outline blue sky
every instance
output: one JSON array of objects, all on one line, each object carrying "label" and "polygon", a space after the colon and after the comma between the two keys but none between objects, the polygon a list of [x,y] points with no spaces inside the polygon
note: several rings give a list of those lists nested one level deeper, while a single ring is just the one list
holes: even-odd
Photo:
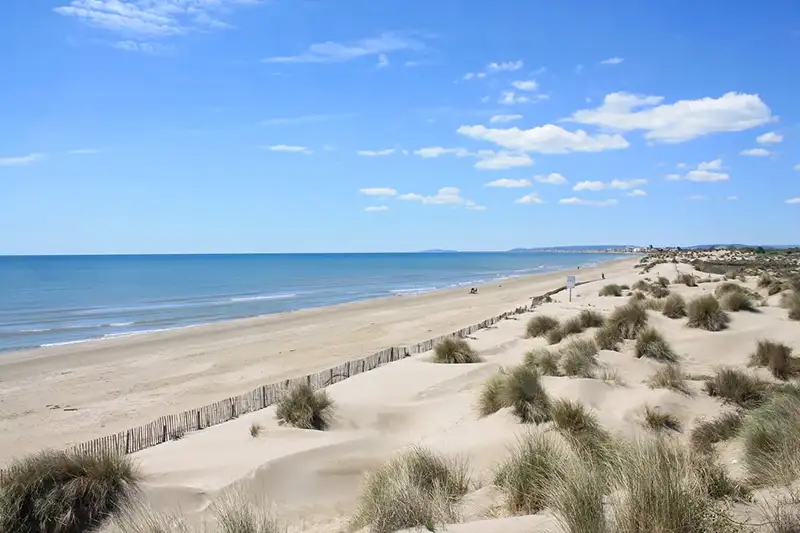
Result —
[{"label": "blue sky", "polygon": [[522,246],[619,243],[667,245],[718,242],[795,243],[800,222],[800,136],[797,71],[800,54],[800,8],[795,1],[586,1],[452,0],[34,0],[5,2],[0,25],[0,253],[130,253],[404,251],[432,248],[499,250]]}]

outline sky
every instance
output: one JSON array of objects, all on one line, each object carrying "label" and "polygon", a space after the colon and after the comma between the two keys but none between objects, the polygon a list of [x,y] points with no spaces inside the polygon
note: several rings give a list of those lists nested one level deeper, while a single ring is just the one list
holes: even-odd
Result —
[{"label": "sky", "polygon": [[751,1],[615,0],[610,2],[510,0],[33,0],[6,2],[0,9],[0,254],[308,252],[380,252],[430,249],[485,250],[581,244],[687,245],[704,243],[791,244],[800,242],[800,5],[794,0]]}]

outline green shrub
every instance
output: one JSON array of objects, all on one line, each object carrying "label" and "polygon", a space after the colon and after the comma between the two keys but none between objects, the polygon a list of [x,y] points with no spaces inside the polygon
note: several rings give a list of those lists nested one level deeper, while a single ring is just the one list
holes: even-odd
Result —
[{"label": "green shrub", "polygon": [[763,402],[770,392],[769,384],[755,376],[733,368],[721,368],[716,371],[715,375],[705,381],[704,388],[710,396],[717,397],[746,409],[753,409]]},{"label": "green shrub", "polygon": [[739,412],[727,412],[710,421],[701,421],[694,427],[690,434],[690,442],[694,450],[701,453],[706,453],[712,451],[713,444],[733,438],[737,435],[744,419],[743,415]]},{"label": "green shrub", "polygon": [[692,467],[698,478],[708,497],[714,500],[735,500],[744,501],[749,499],[749,491],[746,486],[733,480],[728,473],[724,466],[719,463],[717,458],[713,452],[708,453],[696,454],[691,455]]},{"label": "green shrub", "polygon": [[529,337],[537,337],[544,336],[552,330],[559,327],[559,321],[551,316],[543,315],[537,315],[528,321],[526,330]]},{"label": "green shrub", "polygon": [[677,276],[674,281],[675,284],[683,284],[689,287],[696,287],[697,285],[696,279],[693,275],[686,273]]},{"label": "green shrub", "polygon": [[790,394],[778,394],[774,395],[753,412],[743,423],[741,431],[744,448],[744,463],[751,478],[757,483],[788,484],[800,477],[800,397]]},{"label": "green shrub", "polygon": [[610,533],[603,500],[608,489],[603,470],[590,461],[576,458],[570,458],[564,461],[564,466],[559,470],[558,474],[550,479],[545,492],[546,505],[555,515],[557,521],[565,533]]},{"label": "green shrub", "polygon": [[583,325],[580,317],[574,317],[567,320],[562,324],[561,329],[562,333],[566,336],[582,333],[585,329]]},{"label": "green shrub", "polygon": [[590,340],[574,340],[565,346],[561,352],[561,357],[563,373],[568,376],[573,376],[586,378],[590,378],[594,377],[594,370],[597,365],[596,357],[598,350],[594,342]]},{"label": "green shrub", "polygon": [[619,347],[623,340],[622,335],[619,328],[606,324],[606,325],[597,330],[594,337],[595,342],[599,349],[618,351]]},{"label": "green shrub", "polygon": [[249,431],[252,438],[257,438],[260,436],[262,429],[263,429],[261,425],[257,423],[252,423]]},{"label": "green shrub", "polygon": [[617,297],[622,296],[622,289],[619,285],[615,284],[606,284],[599,292],[599,296],[612,296]]},{"label": "green shrub", "polygon": [[72,451],[44,451],[13,462],[0,479],[0,531],[12,533],[80,533],[97,530],[107,520],[115,510],[128,504],[137,489],[140,478],[131,457],[111,454],[94,454]]},{"label": "green shrub", "polygon": [[388,533],[404,529],[423,527],[431,531],[440,525],[456,521],[458,517],[455,506],[469,490],[470,477],[466,463],[436,453],[419,447],[415,447],[402,453],[365,478],[365,485],[360,496],[355,515],[350,524],[353,530],[367,528],[374,533]]},{"label": "green shrub", "polygon": [[795,370],[794,360],[791,355],[793,350],[786,345],[766,340],[759,340],[756,351],[750,356],[750,366],[767,367],[773,375],[779,379],[787,379]]},{"label": "green shrub", "polygon": [[449,337],[436,344],[432,361],[439,364],[469,364],[481,362],[483,360],[465,339],[453,337]]},{"label": "green shrub", "polygon": [[667,341],[658,331],[653,328],[646,328],[644,331],[640,332],[636,340],[635,349],[635,354],[637,358],[647,357],[664,362],[673,362],[677,361],[678,357]]},{"label": "green shrub", "polygon": [[605,323],[605,318],[599,313],[595,311],[589,310],[582,310],[579,315],[579,318],[582,326],[586,329],[596,327],[602,327]]},{"label": "green shrub", "polygon": [[647,427],[655,431],[670,430],[678,432],[681,432],[682,428],[681,424],[675,415],[654,409],[649,406],[645,406],[644,422]]},{"label": "green shrub", "polygon": [[528,352],[525,357],[525,364],[538,370],[542,375],[559,376],[560,372],[559,368],[560,354],[549,350],[545,348],[534,350]]},{"label": "green shrub", "polygon": [[742,286],[737,283],[731,282],[723,282],[717,286],[714,292],[715,296],[719,298],[726,294],[733,293],[742,293],[746,291]]},{"label": "green shrub", "polygon": [[554,441],[546,434],[538,432],[531,432],[520,438],[510,457],[497,468],[494,483],[503,490],[506,508],[514,515],[522,515],[533,514],[543,510],[546,504],[548,489],[552,482],[560,476],[565,466],[568,455],[566,450]]},{"label": "green shrub", "polygon": [[744,292],[728,292],[723,295],[720,300],[721,307],[725,310],[733,312],[744,311],[757,312],[758,310],[750,296]]},{"label": "green shrub", "polygon": [[662,314],[669,318],[676,319],[686,317],[686,303],[682,296],[678,294],[672,294],[665,299]]},{"label": "green shrub", "polygon": [[538,373],[527,365],[520,365],[511,369],[503,386],[501,396],[503,405],[511,407],[514,414],[522,423],[542,423],[550,420],[550,399],[543,387]]},{"label": "green shrub", "polygon": [[710,331],[720,331],[726,328],[730,320],[729,316],[723,311],[718,302],[712,295],[704,295],[696,298],[690,301],[687,308],[688,321],[687,325],[690,327],[704,329]]},{"label": "green shrub", "polygon": [[482,386],[479,397],[478,404],[478,412],[481,417],[488,416],[505,407],[505,397],[504,390],[507,380],[507,374],[502,370],[487,379]]},{"label": "green shrub", "polygon": [[606,467],[613,458],[615,449],[613,440],[608,432],[600,426],[595,414],[581,403],[567,399],[558,399],[551,405],[551,413],[554,425],[580,455],[591,462],[596,466]]},{"label": "green shrub", "polygon": [[618,307],[613,311],[607,322],[607,326],[616,329],[622,338],[627,339],[635,339],[641,330],[645,328],[647,324],[647,314],[645,309],[640,305],[633,303],[629,303],[623,306]]},{"label": "green shrub", "polygon": [[685,376],[680,366],[677,364],[670,363],[662,366],[650,377],[649,384],[651,388],[662,388],[674,390],[688,395],[690,392],[686,382]]},{"label": "green shrub", "polygon": [[276,415],[280,423],[302,429],[326,430],[333,419],[334,403],[325,390],[314,391],[310,385],[304,383],[295,386],[278,399],[276,406]]},{"label": "green shrub", "polygon": [[618,286],[621,288],[619,289],[626,291],[630,290],[630,286],[626,284],[622,284]]}]

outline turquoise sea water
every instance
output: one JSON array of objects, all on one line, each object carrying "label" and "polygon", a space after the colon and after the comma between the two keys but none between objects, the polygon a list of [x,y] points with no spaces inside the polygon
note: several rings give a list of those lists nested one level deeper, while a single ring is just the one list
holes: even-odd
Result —
[{"label": "turquoise sea water", "polygon": [[470,285],[529,274],[592,264],[618,257],[610,254],[551,253],[399,253],[395,254],[322,254],[111,256],[66,256],[0,257],[0,351],[21,349],[121,336],[366,299]]}]

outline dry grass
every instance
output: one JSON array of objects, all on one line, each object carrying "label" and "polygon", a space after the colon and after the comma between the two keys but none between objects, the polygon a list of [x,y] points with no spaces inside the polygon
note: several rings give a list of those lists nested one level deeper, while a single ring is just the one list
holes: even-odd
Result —
[{"label": "dry grass", "polygon": [[776,281],[771,274],[766,272],[761,274],[757,283],[757,288],[767,288]]},{"label": "dry grass", "polygon": [[678,364],[667,364],[660,367],[649,379],[649,386],[652,388],[660,388],[669,389],[689,395],[690,391],[687,384],[684,372]]},{"label": "dry grass", "polygon": [[677,276],[673,282],[676,284],[683,284],[689,287],[696,287],[697,283],[696,279],[693,275],[686,273]]},{"label": "dry grass", "polygon": [[648,283],[644,280],[638,280],[630,287],[635,291],[646,291],[650,288],[649,287]]},{"label": "dry grass", "polygon": [[664,308],[666,302],[666,298],[650,298],[640,303],[645,309],[654,311],[658,312],[662,312]]},{"label": "dry grass", "polygon": [[703,453],[707,453],[713,451],[713,444],[734,438],[738,433],[744,419],[742,413],[737,411],[724,413],[712,420],[699,422],[692,430],[690,434],[690,442],[693,449],[698,452]]},{"label": "dry grass", "polygon": [[78,452],[46,451],[13,462],[6,471],[0,483],[0,531],[11,533],[78,533],[95,530],[110,518],[113,511],[129,503],[136,492],[140,478],[130,456],[103,454],[96,455]]},{"label": "dry grass", "polygon": [[797,366],[792,355],[792,349],[784,344],[766,340],[759,340],[756,351],[751,355],[749,363],[751,366],[764,367],[768,368],[774,377],[784,380],[797,371]]},{"label": "dry grass", "polygon": [[592,340],[574,340],[564,347],[561,352],[561,358],[563,374],[569,376],[588,378],[593,378],[595,369],[597,365],[597,358],[598,348]]},{"label": "dry grass", "polygon": [[605,318],[599,313],[595,311],[589,310],[582,310],[579,315],[580,322],[585,329],[596,327],[602,327],[605,323]]},{"label": "dry grass", "polygon": [[671,430],[678,432],[682,432],[682,425],[675,415],[667,412],[663,412],[646,405],[644,413],[644,425],[649,428],[655,431]]},{"label": "dry grass", "polygon": [[498,466],[493,481],[504,493],[505,504],[509,512],[515,515],[533,514],[543,510],[547,502],[548,489],[553,481],[558,478],[565,467],[569,455],[565,447],[546,434],[538,432],[530,432],[519,439],[509,458]]},{"label": "dry grass", "polygon": [[648,297],[641,291],[633,291],[630,295],[628,302],[631,304],[640,304],[644,302]]},{"label": "dry grass", "polygon": [[700,296],[690,301],[687,308],[688,321],[687,324],[690,327],[704,329],[708,331],[720,331],[727,328],[730,318],[720,306],[718,301],[711,294]]},{"label": "dry grass", "polygon": [[334,412],[334,403],[325,390],[314,391],[310,385],[300,384],[291,389],[277,401],[276,415],[280,423],[302,429],[324,430],[328,428],[332,420]]},{"label": "dry grass", "polygon": [[754,312],[758,312],[756,305],[751,297],[747,293],[735,291],[723,294],[720,299],[720,305],[724,310],[734,312],[745,311]]},{"label": "dry grass", "polygon": [[612,296],[617,297],[622,296],[622,288],[617,284],[606,284],[599,292],[599,296]]},{"label": "dry grass", "polygon": [[579,402],[567,399],[557,399],[552,403],[551,412],[554,425],[580,455],[593,462],[596,466],[605,467],[611,460],[615,450],[614,442],[609,433],[601,427],[595,414]]},{"label": "dry grass", "polygon": [[667,288],[670,284],[669,279],[663,276],[659,276],[657,279],[657,283],[661,286]]},{"label": "dry grass", "polygon": [[575,335],[583,332],[585,328],[580,317],[574,317],[567,320],[562,324],[561,329],[564,336]]},{"label": "dry grass", "polygon": [[565,533],[610,533],[604,503],[607,490],[607,485],[603,470],[590,462],[582,461],[578,458],[569,458],[556,472],[549,480],[545,497],[547,506],[555,515],[557,521]]},{"label": "dry grass", "polygon": [[744,448],[744,463],[752,480],[757,483],[788,484],[800,477],[800,396],[793,394],[778,393],[773,395],[750,415],[742,425],[741,432]]},{"label": "dry grass", "polygon": [[527,335],[530,337],[537,337],[544,336],[552,330],[559,327],[559,321],[555,318],[545,315],[539,315],[530,319],[527,324],[526,329]]},{"label": "dry grass", "polygon": [[548,344],[552,345],[557,344],[562,341],[565,336],[566,336],[560,326],[549,331],[546,336]]},{"label": "dry grass", "polygon": [[549,350],[545,348],[535,350],[531,350],[525,354],[525,364],[538,370],[541,375],[557,376],[561,375],[559,367],[560,354]]},{"label": "dry grass", "polygon": [[521,423],[542,423],[550,420],[550,399],[543,387],[538,373],[533,369],[525,365],[520,365],[511,369],[501,390],[501,399],[504,406],[511,407],[514,414]]},{"label": "dry grass", "polygon": [[628,304],[615,308],[607,322],[606,326],[615,329],[623,339],[635,339],[638,335],[646,326],[648,321],[646,310],[640,305],[633,303]]},{"label": "dry grass", "polygon": [[478,354],[469,344],[466,340],[454,337],[449,337],[439,342],[435,347],[432,362],[440,364],[470,364],[482,362],[482,358]]},{"label": "dry grass", "polygon": [[454,522],[458,519],[457,506],[463,496],[468,492],[470,480],[468,467],[465,462],[443,456],[420,447],[414,447],[402,453],[375,472],[367,476],[351,526],[353,530],[368,528],[371,533],[388,533],[402,529],[422,527],[432,531],[439,525]]},{"label": "dry grass", "polygon": [[676,319],[686,317],[686,303],[683,297],[678,294],[671,294],[664,302],[664,306],[662,310],[663,315],[669,318]]},{"label": "dry grass", "polygon": [[252,423],[249,430],[251,438],[257,438],[260,436],[262,429],[263,429],[261,425],[257,423]]},{"label": "dry grass", "polygon": [[764,401],[770,392],[770,384],[753,375],[734,368],[719,368],[711,378],[705,381],[704,388],[710,396],[720,398],[727,402],[734,404],[746,409],[751,409],[756,407]]},{"label": "dry grass", "polygon": [[659,284],[653,284],[649,286],[649,293],[655,298],[666,298],[670,293],[669,289]]},{"label": "dry grass", "polygon": [[749,499],[750,491],[747,485],[734,481],[728,473],[725,467],[721,465],[717,457],[712,451],[708,453],[692,454],[691,459],[692,467],[708,497],[714,500],[732,500],[745,501]]},{"label": "dry grass", "polygon": [[658,331],[653,328],[647,328],[639,334],[636,340],[635,349],[635,356],[638,358],[646,357],[663,362],[674,362],[678,360],[677,355],[663,336]]},{"label": "dry grass", "polygon": [[726,294],[740,292],[745,292],[745,288],[737,283],[731,282],[723,282],[717,286],[714,292],[715,296],[719,298]]},{"label": "dry grass", "polygon": [[217,526],[216,533],[278,533],[285,532],[287,528],[278,521],[273,507],[266,502],[255,504],[249,499],[245,493],[239,490],[228,490],[211,505],[211,511],[216,519]]},{"label": "dry grass", "polygon": [[104,529],[104,533],[191,533],[191,530],[183,518],[179,516],[156,512],[141,501],[137,501],[114,511],[114,515],[108,528]]},{"label": "dry grass", "polygon": [[800,321],[800,292],[794,290],[789,297],[787,301],[788,309],[788,318],[792,320],[796,320]]},{"label": "dry grass", "polygon": [[606,324],[606,325],[596,331],[594,338],[595,342],[599,349],[617,351],[622,343],[623,339],[622,335],[618,328]]},{"label": "dry grass", "polygon": [[505,371],[501,370],[489,377],[482,386],[478,400],[477,411],[481,417],[488,416],[507,406],[505,404],[504,390],[507,378]]}]

